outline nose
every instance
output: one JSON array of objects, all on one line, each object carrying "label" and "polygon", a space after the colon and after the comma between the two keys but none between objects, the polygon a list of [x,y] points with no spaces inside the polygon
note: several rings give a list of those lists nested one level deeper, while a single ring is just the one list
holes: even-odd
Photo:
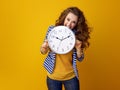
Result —
[{"label": "nose", "polygon": [[66,26],[69,28],[70,28],[71,24],[69,21]]}]

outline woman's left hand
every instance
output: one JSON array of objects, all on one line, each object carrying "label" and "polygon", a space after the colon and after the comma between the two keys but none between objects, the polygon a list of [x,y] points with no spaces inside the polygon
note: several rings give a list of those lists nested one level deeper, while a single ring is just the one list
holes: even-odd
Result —
[{"label": "woman's left hand", "polygon": [[77,57],[80,58],[81,57],[83,53],[83,49],[81,48],[82,44],[82,41],[76,40],[75,46],[77,53]]},{"label": "woman's left hand", "polygon": [[76,40],[75,46],[76,50],[80,50],[82,45],[82,41]]}]

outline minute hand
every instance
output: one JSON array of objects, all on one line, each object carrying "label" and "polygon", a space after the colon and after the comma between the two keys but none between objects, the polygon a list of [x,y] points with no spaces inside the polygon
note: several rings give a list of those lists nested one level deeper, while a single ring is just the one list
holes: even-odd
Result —
[{"label": "minute hand", "polygon": [[62,39],[62,40],[66,39],[70,37],[70,35],[66,37]]}]

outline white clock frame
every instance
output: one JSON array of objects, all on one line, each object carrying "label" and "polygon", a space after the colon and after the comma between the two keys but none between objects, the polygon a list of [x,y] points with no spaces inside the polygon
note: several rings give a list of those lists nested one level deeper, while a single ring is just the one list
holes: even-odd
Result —
[{"label": "white clock frame", "polygon": [[72,30],[65,26],[57,26],[53,28],[48,34],[48,36],[47,41],[48,39],[48,44],[51,50],[56,53],[59,54],[65,54],[69,52],[74,48],[75,44],[75,39],[76,41],[75,36]]}]

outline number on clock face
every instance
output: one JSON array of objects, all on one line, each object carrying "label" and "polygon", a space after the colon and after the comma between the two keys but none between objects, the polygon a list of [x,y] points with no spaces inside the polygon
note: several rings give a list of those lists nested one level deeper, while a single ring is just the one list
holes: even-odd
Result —
[{"label": "number on clock face", "polygon": [[73,32],[71,32],[73,31],[68,28],[64,26],[56,26],[58,27],[54,27],[50,32],[48,35],[48,42],[50,49],[56,53],[60,54],[64,54],[67,53],[73,49],[75,44],[75,36]]}]

